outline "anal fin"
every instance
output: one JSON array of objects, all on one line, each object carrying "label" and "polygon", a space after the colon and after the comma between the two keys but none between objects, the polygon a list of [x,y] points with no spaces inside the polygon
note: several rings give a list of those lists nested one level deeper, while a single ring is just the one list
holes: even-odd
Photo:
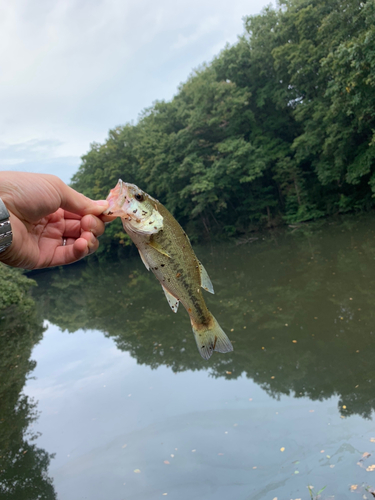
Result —
[{"label": "anal fin", "polygon": [[162,285],[162,287],[168,302],[171,308],[174,313],[177,313],[178,308],[179,304],[179,300],[176,298]]}]

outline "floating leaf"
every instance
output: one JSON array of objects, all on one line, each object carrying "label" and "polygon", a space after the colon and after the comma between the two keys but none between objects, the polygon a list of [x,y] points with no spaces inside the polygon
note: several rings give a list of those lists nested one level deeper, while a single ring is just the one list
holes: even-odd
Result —
[{"label": "floating leaf", "polygon": [[286,451],[285,450],[285,447],[281,447],[280,450],[282,452]]},{"label": "floating leaf", "polygon": [[134,473],[140,473],[141,472],[140,469],[136,469],[135,468]]},{"label": "floating leaf", "polygon": [[165,464],[169,465],[171,463],[167,460],[165,460],[164,463]]}]

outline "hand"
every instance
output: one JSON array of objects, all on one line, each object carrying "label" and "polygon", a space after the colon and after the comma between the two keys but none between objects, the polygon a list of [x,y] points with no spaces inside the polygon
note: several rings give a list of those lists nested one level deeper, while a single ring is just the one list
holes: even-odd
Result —
[{"label": "hand", "polygon": [[104,233],[104,222],[98,217],[108,206],[108,201],[93,201],[69,187],[57,177],[52,175],[14,172],[0,172],[0,196],[9,211],[13,235],[13,241],[9,248],[0,253],[0,260],[10,266],[28,269],[35,269],[62,265],[72,263],[95,251],[99,245],[97,237]]}]

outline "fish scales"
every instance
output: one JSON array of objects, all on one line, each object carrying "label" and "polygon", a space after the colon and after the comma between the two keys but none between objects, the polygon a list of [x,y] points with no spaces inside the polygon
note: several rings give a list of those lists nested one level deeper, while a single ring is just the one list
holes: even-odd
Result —
[{"label": "fish scales", "polygon": [[195,255],[188,237],[177,221],[162,204],[134,185],[119,181],[117,185],[108,195],[109,208],[105,213],[121,217],[124,228],[134,242],[147,269],[152,271],[161,284],[172,311],[177,312],[179,302],[181,302],[189,314],[198,349],[203,358],[208,359],[215,350],[219,352],[228,352],[233,350],[231,343],[219,325],[206,306],[202,292],[201,287],[213,293],[212,284],[204,268]]},{"label": "fish scales", "polygon": [[[163,282],[165,286],[171,294],[178,298],[188,312],[194,316],[195,321],[205,323],[209,317],[209,313],[200,290],[200,278],[199,263],[193,251],[187,236],[175,219],[173,218],[174,223],[170,224],[157,233],[151,236],[151,241],[153,240],[159,245],[165,248],[170,258],[163,256],[151,246],[146,243],[143,247],[146,254],[151,258],[149,259],[157,262],[158,256],[164,257],[163,261],[164,267],[156,265],[151,269],[159,281]],[[158,202],[158,210],[164,218],[167,214],[167,209]],[[184,261],[184,267],[180,264]]]}]

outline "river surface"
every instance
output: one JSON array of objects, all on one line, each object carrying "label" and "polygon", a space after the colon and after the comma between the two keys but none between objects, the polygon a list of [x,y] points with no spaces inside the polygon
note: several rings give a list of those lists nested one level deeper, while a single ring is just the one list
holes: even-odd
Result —
[{"label": "river surface", "polygon": [[[233,342],[234,352],[225,354],[215,353],[208,362],[199,355],[184,308],[173,314],[155,277],[144,268],[139,256],[109,264],[86,263],[32,274],[38,285],[32,292],[38,306],[39,332],[35,339],[25,377],[17,384],[9,383],[9,391],[22,391],[11,428],[22,418],[24,433],[19,469],[6,463],[6,480],[30,485],[27,493],[20,489],[17,497],[5,494],[4,499],[25,500],[154,500],[164,498],[182,500],[291,500],[316,498],[322,488],[320,499],[374,498],[370,489],[375,486],[375,280],[375,215],[311,224],[257,235],[257,240],[208,245],[195,248],[213,282],[216,295],[204,294],[210,309]],[[30,340],[30,328],[17,329]]]}]

